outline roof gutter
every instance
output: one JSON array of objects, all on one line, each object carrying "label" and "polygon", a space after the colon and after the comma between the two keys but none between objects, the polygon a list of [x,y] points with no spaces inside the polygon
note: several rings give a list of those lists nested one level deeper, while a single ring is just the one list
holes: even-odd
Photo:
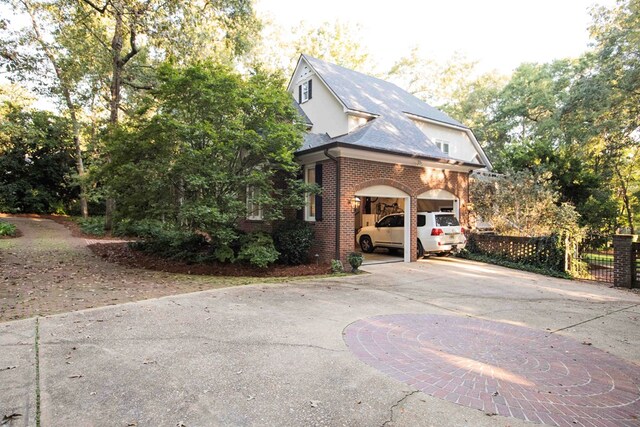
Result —
[{"label": "roof gutter", "polygon": [[335,259],[340,261],[340,226],[341,222],[340,199],[340,188],[341,184],[340,173],[340,159],[334,156],[329,153],[329,148],[324,149],[324,155],[335,163],[336,171],[336,187],[335,191],[336,199],[336,212],[335,243]]}]

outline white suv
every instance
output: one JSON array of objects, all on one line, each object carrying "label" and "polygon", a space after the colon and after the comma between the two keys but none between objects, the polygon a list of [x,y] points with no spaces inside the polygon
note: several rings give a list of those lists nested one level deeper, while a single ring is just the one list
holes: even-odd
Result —
[{"label": "white suv", "polygon": [[[441,256],[450,254],[451,252],[463,249],[466,244],[466,240],[463,229],[454,214],[449,212],[418,212],[417,217],[417,231],[418,237],[417,248],[417,255],[419,259],[427,253],[434,253]],[[391,214],[380,219],[375,225],[361,228],[356,237],[363,252],[370,253],[378,247],[393,249],[404,249],[404,214]]]}]

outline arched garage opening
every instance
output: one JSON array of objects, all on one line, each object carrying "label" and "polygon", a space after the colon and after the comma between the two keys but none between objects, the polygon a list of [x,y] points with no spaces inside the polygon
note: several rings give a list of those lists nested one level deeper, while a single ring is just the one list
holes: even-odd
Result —
[{"label": "arched garage opening", "polygon": [[458,219],[460,218],[460,202],[458,197],[448,191],[441,189],[431,189],[417,196],[417,201],[418,207],[417,212],[453,212]]},{"label": "arched garage opening", "polygon": [[375,185],[356,191],[355,196],[359,201],[359,206],[354,215],[354,228],[356,237],[354,244],[357,250],[367,249],[367,241],[361,242],[366,239],[377,248],[375,253],[380,253],[387,250],[403,251],[403,262],[410,262],[411,245],[405,243],[410,241],[410,227],[411,221],[405,218],[405,213],[408,219],[411,212],[411,197],[405,192],[397,188],[386,185]]}]

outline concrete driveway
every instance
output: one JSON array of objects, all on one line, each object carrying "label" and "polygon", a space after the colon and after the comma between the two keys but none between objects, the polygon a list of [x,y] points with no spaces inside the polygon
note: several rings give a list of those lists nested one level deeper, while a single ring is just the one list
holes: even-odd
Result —
[{"label": "concrete driveway", "polygon": [[[637,402],[640,366],[640,297],[636,294],[599,285],[562,280],[456,259],[432,259],[410,264],[390,264],[367,266],[369,274],[280,285],[268,284],[221,289],[0,324],[0,416],[7,417],[5,425],[80,426],[213,426],[221,425],[274,426],[312,425],[351,426],[510,426],[533,425],[525,419],[559,425],[639,425]],[[578,407],[596,393],[601,404],[548,420],[541,415],[547,402],[535,396],[540,406],[527,419],[515,411],[502,413],[519,388],[526,401],[527,384],[533,384],[539,394],[555,380],[576,380],[570,387],[585,387],[610,381],[611,389],[585,393],[559,392],[562,408]],[[457,375],[455,369],[445,374],[442,367],[454,364],[484,380],[484,409],[430,390],[426,373],[434,356],[433,375]],[[409,356],[414,341],[430,346],[428,360]],[[414,336],[393,333],[403,321]],[[401,338],[407,340],[407,349],[399,355],[394,353]],[[506,368],[518,365],[528,367],[514,372]]]}]

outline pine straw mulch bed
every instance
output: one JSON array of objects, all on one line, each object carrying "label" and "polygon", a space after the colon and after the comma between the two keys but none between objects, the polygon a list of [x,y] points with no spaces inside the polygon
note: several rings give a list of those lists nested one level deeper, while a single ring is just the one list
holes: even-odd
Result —
[{"label": "pine straw mulch bed", "polygon": [[191,264],[181,261],[163,258],[130,248],[127,242],[117,243],[100,243],[89,245],[90,249],[96,254],[107,261],[114,262],[128,266],[172,273],[197,275],[259,277],[288,277],[322,275],[331,274],[330,265],[322,264],[310,264],[294,266],[274,265],[263,269],[245,264],[223,264],[219,263],[203,264]]},{"label": "pine straw mulch bed", "polygon": [[[222,264],[218,263],[204,264],[196,264],[159,257],[144,252],[131,249],[127,242],[109,243],[95,243],[88,246],[93,253],[108,261],[132,267],[171,273],[199,275],[245,277],[290,277],[324,275],[331,274],[331,267],[327,264],[308,264],[295,266],[273,265],[263,269],[245,264]],[[103,236],[96,236],[83,233],[79,225],[68,216],[44,214],[10,214],[9,216],[50,219],[68,228],[74,237],[96,240],[106,240],[121,239],[121,237]]]}]

